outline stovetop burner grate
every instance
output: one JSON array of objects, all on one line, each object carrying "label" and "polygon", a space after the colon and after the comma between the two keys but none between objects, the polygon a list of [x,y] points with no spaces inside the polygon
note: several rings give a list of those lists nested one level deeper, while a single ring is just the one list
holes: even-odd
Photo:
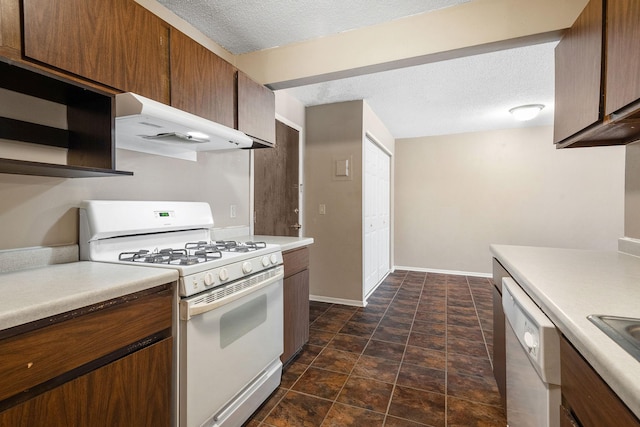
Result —
[{"label": "stovetop burner grate", "polygon": [[247,242],[227,241],[199,241],[186,243],[184,249],[178,249],[168,248],[150,251],[145,249],[129,252],[121,252],[118,257],[120,261],[158,264],[191,265],[210,261],[222,258],[224,252],[237,252],[242,253],[254,251],[259,249],[266,248],[266,242],[255,242],[251,241]]},{"label": "stovetop burner grate", "polygon": [[257,242],[249,241],[245,242],[229,241],[216,241],[211,243],[216,246],[220,250],[224,252],[248,252],[267,247],[266,246],[266,242]]}]

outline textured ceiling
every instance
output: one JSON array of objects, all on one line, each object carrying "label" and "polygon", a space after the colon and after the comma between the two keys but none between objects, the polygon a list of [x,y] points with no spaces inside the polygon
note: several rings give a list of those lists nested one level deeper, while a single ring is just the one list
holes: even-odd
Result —
[{"label": "textured ceiling", "polygon": [[[303,86],[283,90],[307,106],[360,99],[364,99],[396,138],[406,138],[528,126],[551,125],[553,121],[554,75],[553,49],[558,42],[552,42],[510,49]],[[377,24],[412,15],[464,3],[470,0],[335,0],[157,0],[228,51],[237,54],[289,44]],[[540,103],[546,105],[540,116],[529,122],[516,122],[507,111],[517,105]]]},{"label": "textured ceiling", "polygon": [[[553,42],[455,59],[294,88],[285,90],[307,106],[359,99],[364,99],[383,122],[395,138],[403,138],[529,126],[549,125],[553,124],[554,80],[554,48],[558,42]],[[510,116],[508,109],[521,105],[542,103],[546,106],[537,118],[529,122],[518,122]]]},{"label": "textured ceiling", "polygon": [[467,2],[471,0],[242,0],[157,0],[162,4],[233,54],[240,54],[289,44],[377,24],[408,16],[435,10]]}]

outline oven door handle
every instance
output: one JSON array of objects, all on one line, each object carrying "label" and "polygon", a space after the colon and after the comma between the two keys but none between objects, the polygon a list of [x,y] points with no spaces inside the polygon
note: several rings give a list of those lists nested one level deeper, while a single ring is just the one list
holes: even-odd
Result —
[{"label": "oven door handle", "polygon": [[[206,292],[204,296],[199,296],[180,301],[180,319],[186,321],[195,316],[200,315],[232,302],[238,299],[251,294],[284,278],[284,269],[281,265],[274,269],[223,287]],[[234,286],[237,290],[228,291],[226,290]]]}]

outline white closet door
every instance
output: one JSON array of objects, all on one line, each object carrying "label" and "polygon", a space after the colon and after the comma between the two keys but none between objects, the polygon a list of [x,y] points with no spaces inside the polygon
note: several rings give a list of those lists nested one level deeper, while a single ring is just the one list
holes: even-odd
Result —
[{"label": "white closet door", "polygon": [[365,139],[364,156],[364,184],[363,199],[364,211],[363,234],[364,238],[363,249],[363,270],[364,288],[363,296],[367,296],[377,283],[377,274],[376,249],[377,245],[375,239],[377,234],[376,223],[376,190],[375,192],[377,178],[376,171],[377,148],[368,138]]},{"label": "white closet door", "polygon": [[363,229],[363,274],[364,278],[363,293],[365,297],[369,294],[389,271],[389,250],[390,240],[389,236],[390,188],[390,156],[375,143],[368,138],[365,138],[364,149],[364,197],[363,204],[364,208]]},{"label": "white closet door", "polygon": [[378,271],[378,281],[382,280],[390,270],[390,226],[389,228],[390,217],[390,156],[380,149],[379,154],[380,167],[379,180],[378,184],[380,193],[379,206],[380,217],[379,230],[380,237],[379,248]]}]

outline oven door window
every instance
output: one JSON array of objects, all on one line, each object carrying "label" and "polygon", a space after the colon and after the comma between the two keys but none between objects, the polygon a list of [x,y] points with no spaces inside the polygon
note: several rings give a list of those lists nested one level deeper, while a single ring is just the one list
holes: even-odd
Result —
[{"label": "oven door window", "polygon": [[267,296],[263,294],[222,315],[220,319],[220,347],[223,349],[267,321]]}]

